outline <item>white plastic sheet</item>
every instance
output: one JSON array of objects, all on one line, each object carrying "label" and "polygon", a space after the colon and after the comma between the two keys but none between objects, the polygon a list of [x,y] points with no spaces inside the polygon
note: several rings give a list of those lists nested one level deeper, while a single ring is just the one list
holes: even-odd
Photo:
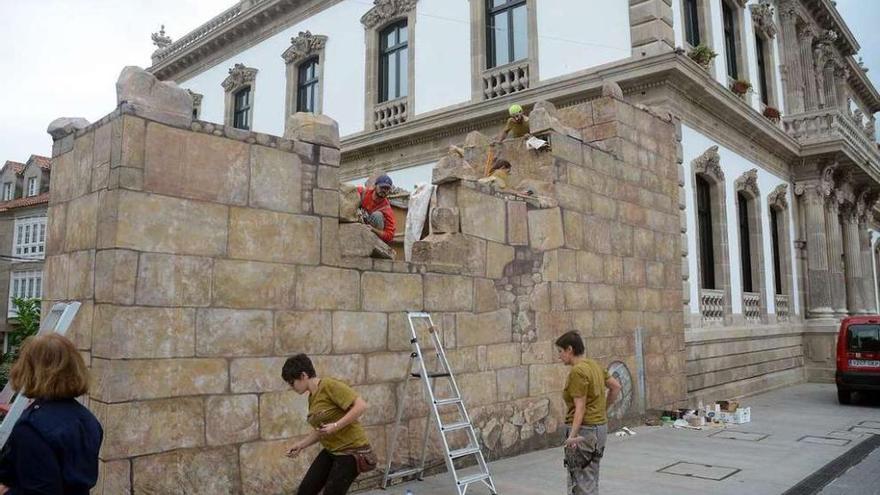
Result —
[{"label": "white plastic sheet", "polygon": [[411,259],[412,246],[416,241],[420,240],[427,215],[434,188],[433,184],[418,184],[415,189],[410,195],[409,198],[405,229],[404,248],[405,259],[408,263]]}]

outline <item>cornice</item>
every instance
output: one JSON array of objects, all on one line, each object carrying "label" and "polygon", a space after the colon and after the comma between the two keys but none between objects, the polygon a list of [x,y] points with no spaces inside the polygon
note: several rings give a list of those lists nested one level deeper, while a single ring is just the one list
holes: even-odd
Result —
[{"label": "cornice", "polygon": [[803,6],[820,27],[836,31],[840,35],[837,42],[844,55],[851,55],[857,53],[860,49],[860,45],[854,36],[831,0],[802,0]]},{"label": "cornice", "polygon": [[852,56],[845,57],[845,63],[849,73],[848,82],[866,105],[871,112],[876,112],[880,111],[880,94],[868,77],[866,72]]}]

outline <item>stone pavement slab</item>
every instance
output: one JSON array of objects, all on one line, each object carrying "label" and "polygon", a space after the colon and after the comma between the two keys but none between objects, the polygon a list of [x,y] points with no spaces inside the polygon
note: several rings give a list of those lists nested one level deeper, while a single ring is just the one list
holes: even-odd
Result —
[{"label": "stone pavement slab", "polygon": [[[863,429],[880,420],[880,408],[877,404],[838,405],[834,384],[802,384],[743,399],[741,403],[752,408],[752,423],[730,426],[720,435],[718,429],[692,430],[642,426],[635,429],[636,436],[621,437],[609,436],[601,471],[601,494],[606,495],[626,495],[637,493],[656,495],[695,493],[719,495],[775,495],[783,492],[871,435]],[[493,462],[489,465],[500,495],[565,494],[565,478],[560,447]],[[418,481],[366,493],[370,495],[403,495],[408,488],[416,495],[450,495],[455,493],[450,475],[442,474]],[[467,493],[476,494],[489,493],[485,488],[473,486]],[[877,459],[876,452],[863,462]],[[863,474],[868,477],[878,473],[875,466],[873,473]],[[852,475],[862,478],[861,471]]]}]

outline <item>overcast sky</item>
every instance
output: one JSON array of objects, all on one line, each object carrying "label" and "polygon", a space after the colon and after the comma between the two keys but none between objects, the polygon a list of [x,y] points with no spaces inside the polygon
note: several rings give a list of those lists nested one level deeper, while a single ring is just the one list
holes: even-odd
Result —
[{"label": "overcast sky", "polygon": [[[83,117],[92,122],[115,109],[115,82],[121,69],[127,65],[149,66],[152,50],[150,35],[164,23],[168,34],[175,40],[233,4],[235,0],[0,0],[0,31],[6,39],[0,46],[0,92],[0,165],[6,160],[25,161],[31,153],[50,155],[51,141],[45,131],[49,122],[60,116]],[[880,80],[880,0],[837,0],[838,8],[863,48],[861,52],[875,86]]]}]

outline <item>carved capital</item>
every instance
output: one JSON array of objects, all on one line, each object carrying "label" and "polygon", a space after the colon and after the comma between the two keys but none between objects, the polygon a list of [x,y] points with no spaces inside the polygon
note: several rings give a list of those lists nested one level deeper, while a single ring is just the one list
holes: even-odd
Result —
[{"label": "carved capital", "polygon": [[810,26],[808,25],[801,28],[797,34],[799,42],[800,41],[803,43],[809,43],[811,44],[816,35],[815,30]]},{"label": "carved capital", "polygon": [[780,210],[784,210],[788,208],[788,201],[787,197],[788,191],[788,184],[780,184],[768,195],[768,203],[771,208],[775,208]]},{"label": "carved capital", "polygon": [[229,69],[229,74],[225,80],[221,84],[226,92],[231,92],[236,90],[247,84],[252,83],[255,79],[258,69],[247,67],[239,63]]},{"label": "carved capital", "polygon": [[777,32],[777,27],[774,18],[774,9],[768,0],[762,0],[760,3],[749,6],[754,28],[769,38],[774,38]]},{"label": "carved capital", "polygon": [[715,181],[720,183],[724,181],[724,173],[720,166],[720,156],[718,152],[719,147],[715,145],[705,151],[691,163],[693,172],[707,175],[715,179]]},{"label": "carved capital", "polygon": [[361,22],[366,29],[373,29],[397,17],[403,16],[407,14],[415,7],[418,0],[374,0],[374,6],[362,16]]},{"label": "carved capital", "polygon": [[295,37],[291,37],[291,45],[282,53],[282,57],[287,64],[297,64],[319,53],[324,49],[327,40],[327,36],[321,35],[314,35],[309,31],[301,32]]},{"label": "carved capital", "polygon": [[757,182],[757,169],[754,168],[747,171],[734,181],[735,191],[739,192],[742,191],[747,192],[756,198],[760,198],[760,193]]},{"label": "carved capital", "polygon": [[864,223],[868,221],[868,216],[872,211],[880,198],[880,191],[869,187],[861,189],[856,196],[855,206],[859,222]]}]

